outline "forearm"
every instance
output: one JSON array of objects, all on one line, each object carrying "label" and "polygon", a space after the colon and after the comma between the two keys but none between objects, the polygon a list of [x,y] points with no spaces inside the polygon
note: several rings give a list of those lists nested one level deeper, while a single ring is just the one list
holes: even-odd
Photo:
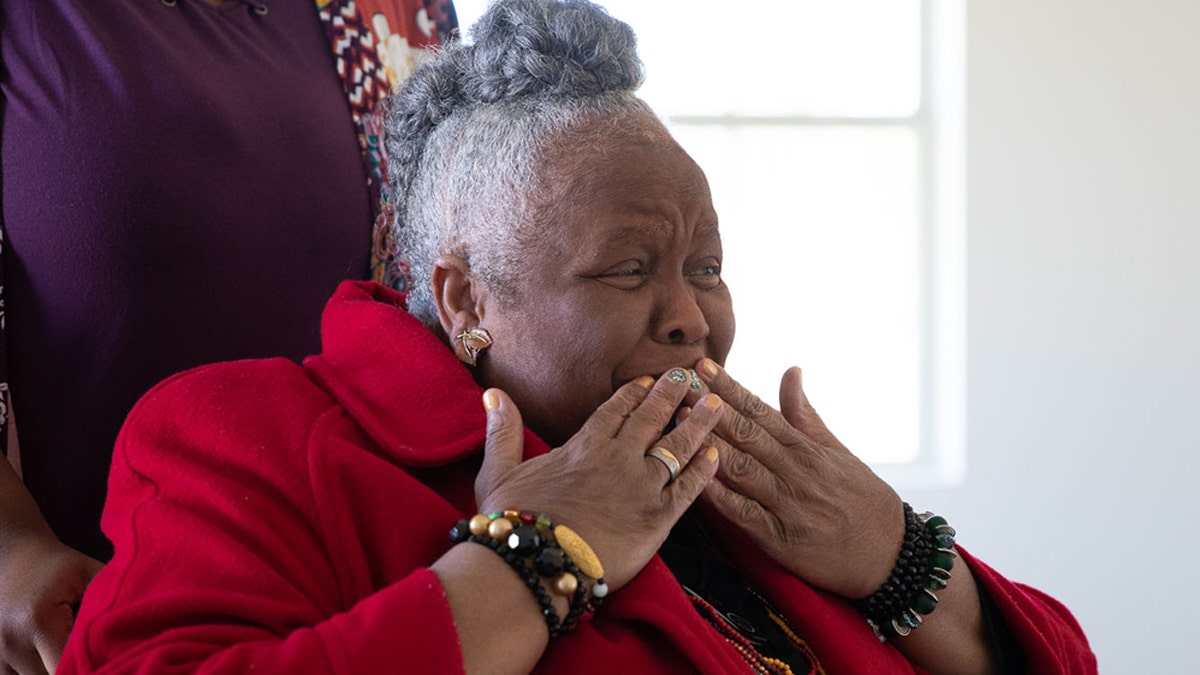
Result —
[{"label": "forearm", "polygon": [[[527,673],[534,667],[548,645],[549,637],[547,626],[533,595],[514,571],[509,568],[502,558],[486,548],[477,544],[463,543],[454,547],[431,566],[443,585],[454,619],[466,673]],[[565,616],[568,603],[560,596],[552,596],[559,616]]]},{"label": "forearm", "polygon": [[[547,627],[528,588],[500,557],[483,546],[467,543],[452,548],[427,569],[418,571],[364,598],[346,611],[329,614],[329,598],[306,597],[290,580],[303,578],[313,570],[291,569],[241,584],[228,579],[224,588],[215,588],[202,579],[180,578],[168,586],[151,577],[101,576],[91,604],[86,603],[60,672],[119,674],[138,672],[280,672],[345,673],[374,672],[402,662],[414,673],[527,673],[534,667],[548,643]],[[200,606],[216,614],[242,617],[236,629],[199,611]],[[263,626],[306,626],[271,635],[263,632]],[[196,650],[196,644],[210,645],[207,650]],[[248,568],[260,566],[251,559]],[[567,607],[559,605],[560,617]]]},{"label": "forearm", "polygon": [[943,673],[963,675],[992,673],[995,660],[982,617],[978,587],[968,566],[961,561],[954,568],[947,588],[937,592],[939,601],[936,611],[924,618],[922,625],[907,636],[893,638],[893,643],[909,660],[934,674]]},{"label": "forearm", "polygon": [[30,536],[54,537],[53,533],[29,491],[8,461],[4,460],[0,462],[0,556],[7,552],[12,543]]}]

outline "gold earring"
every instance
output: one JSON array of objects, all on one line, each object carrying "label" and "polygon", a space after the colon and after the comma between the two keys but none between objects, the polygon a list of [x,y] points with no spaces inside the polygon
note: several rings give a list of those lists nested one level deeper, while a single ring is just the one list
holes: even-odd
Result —
[{"label": "gold earring", "polygon": [[476,367],[479,354],[493,344],[493,340],[486,328],[476,327],[463,332],[457,335],[455,339],[461,346],[466,355],[468,364]]}]

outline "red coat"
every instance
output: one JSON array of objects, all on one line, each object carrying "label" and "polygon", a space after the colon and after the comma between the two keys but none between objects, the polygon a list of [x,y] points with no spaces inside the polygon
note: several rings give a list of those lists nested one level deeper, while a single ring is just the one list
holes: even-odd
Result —
[{"label": "red coat", "polygon": [[[463,670],[457,636],[441,584],[427,566],[449,548],[448,527],[474,511],[473,484],[486,432],[480,389],[443,343],[400,308],[403,298],[368,282],[346,282],[327,306],[323,322],[324,352],[299,365],[281,358],[216,364],[177,375],[152,390],[133,410],[116,446],[102,528],[115,544],[116,556],[89,587],[59,672],[165,672],[457,673]],[[611,597],[594,619],[552,645],[538,665],[547,673],[747,672],[742,658],[695,610],[661,560],[655,557],[632,582]],[[830,673],[907,673],[916,671],[893,646],[880,644],[849,604],[784,572],[737,534],[725,530],[722,542],[752,582],[772,598]],[[1026,651],[1034,673],[1095,673],[1095,660],[1077,623],[1063,606],[1037,591],[1006,580],[965,554],[981,587],[991,595]],[[526,429],[527,455],[548,452],[546,445]]]}]

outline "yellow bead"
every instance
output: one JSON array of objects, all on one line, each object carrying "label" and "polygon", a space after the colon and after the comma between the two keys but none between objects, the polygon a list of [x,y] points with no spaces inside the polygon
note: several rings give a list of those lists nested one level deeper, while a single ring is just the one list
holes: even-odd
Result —
[{"label": "yellow bead", "polygon": [[572,530],[564,525],[557,525],[554,531],[556,540],[560,547],[576,565],[583,574],[594,579],[598,579],[604,577],[604,570],[598,558],[591,547],[587,544],[585,540]]},{"label": "yellow bead", "polygon": [[487,528],[487,533],[491,538],[499,540],[503,539],[512,531],[513,527],[512,523],[505,518],[498,518],[491,521]]},{"label": "yellow bead", "polygon": [[519,520],[520,516],[520,512],[516,510],[508,509],[503,512],[504,517],[510,520]]},{"label": "yellow bead", "polygon": [[576,577],[570,573],[565,573],[553,581],[553,588],[556,594],[566,596],[570,596],[574,594],[578,586],[578,581]]},{"label": "yellow bead", "polygon": [[476,536],[482,536],[487,534],[490,521],[486,514],[477,514],[470,519],[469,524],[469,528],[471,533]]}]

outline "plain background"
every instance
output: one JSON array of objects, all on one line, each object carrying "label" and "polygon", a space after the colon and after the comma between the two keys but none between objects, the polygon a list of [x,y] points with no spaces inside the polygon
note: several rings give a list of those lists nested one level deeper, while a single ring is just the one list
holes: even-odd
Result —
[{"label": "plain background", "polygon": [[1200,673],[1194,649],[1200,637],[1200,525],[1200,225],[1200,2],[1193,0],[971,0],[967,1],[967,468],[965,485],[951,490],[904,491],[910,503],[949,515],[963,545],[1009,576],[1045,589],[1068,604],[1086,629],[1104,674]]}]

